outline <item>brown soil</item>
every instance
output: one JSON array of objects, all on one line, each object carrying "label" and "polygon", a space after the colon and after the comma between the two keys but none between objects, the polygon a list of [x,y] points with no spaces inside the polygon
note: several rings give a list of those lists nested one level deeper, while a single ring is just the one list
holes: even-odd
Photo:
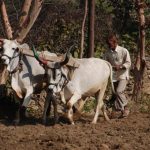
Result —
[{"label": "brown soil", "polygon": [[53,150],[107,150],[111,149],[128,150],[150,150],[150,114],[143,113],[137,112],[131,112],[128,118],[122,119],[112,119],[110,123],[103,120],[103,117],[99,117],[98,123],[96,125],[90,124],[93,116],[83,116],[78,120],[77,120],[75,125],[70,125],[66,123],[58,124],[54,126],[49,126],[51,125],[46,126],[42,125],[40,119],[36,118],[28,118],[28,121],[23,123],[19,126],[14,126],[2,121],[1,120],[0,127],[0,149],[3,150],[48,150],[46,149]]}]

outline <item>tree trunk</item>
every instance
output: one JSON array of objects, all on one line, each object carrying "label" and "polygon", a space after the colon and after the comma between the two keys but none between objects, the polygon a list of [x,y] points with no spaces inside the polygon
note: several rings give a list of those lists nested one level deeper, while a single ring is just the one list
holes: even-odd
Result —
[{"label": "tree trunk", "polygon": [[5,30],[6,36],[8,39],[12,39],[13,38],[11,25],[10,24],[7,13],[5,4],[3,0],[0,0],[1,10],[2,19]]},{"label": "tree trunk", "polygon": [[19,28],[22,28],[23,26],[27,26],[28,20],[28,15],[30,8],[32,0],[25,0],[23,5],[20,17],[19,24]]},{"label": "tree trunk", "polygon": [[89,17],[88,32],[88,50],[87,57],[90,58],[88,57],[93,57],[94,53],[94,22],[95,18],[94,20],[95,14],[95,0],[89,0],[88,2],[89,6],[88,4],[89,8]]},{"label": "tree trunk", "polygon": [[135,65],[134,72],[135,81],[134,86],[133,95],[133,99],[137,100],[139,97],[141,93],[142,85],[142,81],[143,77],[146,64],[145,59],[145,23],[144,8],[145,4],[143,0],[136,0],[137,9],[137,13],[139,20],[139,39],[138,50],[139,50]]},{"label": "tree trunk", "polygon": [[26,26],[22,26],[22,27],[18,33],[17,34],[17,38],[16,36],[17,41],[21,43],[24,39],[30,30],[37,18],[41,10],[42,6],[44,0],[34,0],[33,6],[31,11],[29,15],[28,16],[28,22]]},{"label": "tree trunk", "polygon": [[85,7],[84,16],[82,24],[81,37],[81,48],[79,56],[79,58],[82,58],[83,57],[84,43],[84,37],[85,27],[85,23],[87,15],[87,11],[88,7],[87,9],[88,4],[88,0],[85,0]]}]

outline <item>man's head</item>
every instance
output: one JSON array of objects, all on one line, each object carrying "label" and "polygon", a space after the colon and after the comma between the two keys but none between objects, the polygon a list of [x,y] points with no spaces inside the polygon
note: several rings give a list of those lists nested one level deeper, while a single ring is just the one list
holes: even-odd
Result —
[{"label": "man's head", "polygon": [[118,43],[118,40],[115,34],[110,34],[107,39],[107,43],[110,49],[115,50]]}]

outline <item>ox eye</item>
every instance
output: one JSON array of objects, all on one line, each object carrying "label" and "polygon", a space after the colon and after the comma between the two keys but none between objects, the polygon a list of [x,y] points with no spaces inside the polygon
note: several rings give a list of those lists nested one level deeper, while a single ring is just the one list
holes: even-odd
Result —
[{"label": "ox eye", "polygon": [[19,50],[18,46],[15,50],[18,52]]},{"label": "ox eye", "polygon": [[19,48],[13,48],[11,49],[17,52],[19,51]]}]

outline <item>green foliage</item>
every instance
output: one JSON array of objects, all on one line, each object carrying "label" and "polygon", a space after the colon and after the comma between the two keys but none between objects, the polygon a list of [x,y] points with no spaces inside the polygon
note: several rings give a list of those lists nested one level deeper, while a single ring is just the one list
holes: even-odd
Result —
[{"label": "green foliage", "polygon": [[[84,0],[45,0],[41,13],[27,37],[25,42],[36,45],[38,48],[38,50],[48,50],[52,52],[61,53],[65,53],[72,44],[77,43],[74,49],[72,52],[73,56],[77,57],[80,50],[81,33],[81,29],[84,13]],[[96,0],[95,19],[95,57],[102,57],[103,52],[107,49],[107,44],[106,46],[105,40],[109,32],[115,32],[119,35],[121,44],[125,46],[130,52],[137,52],[138,34],[138,20],[135,8],[135,4],[133,0]],[[7,8],[11,24],[15,28],[18,21],[19,14],[23,1],[16,1],[18,0],[10,1],[5,1]],[[146,27],[146,51],[150,53],[150,28]],[[85,33],[85,37],[84,52],[86,52],[87,48],[87,26],[88,18],[86,21]],[[150,9],[148,6],[145,10],[145,15],[148,16],[150,15]],[[0,35],[3,36],[4,34],[4,29],[1,24],[0,29],[1,32]],[[146,0],[146,4],[150,3],[149,0]]]},{"label": "green foliage", "polygon": [[84,106],[83,110],[86,112],[90,113],[91,111],[91,110],[95,109],[96,101],[96,100],[92,98],[92,99],[87,100],[87,101]]},{"label": "green foliage", "polygon": [[122,45],[127,48],[130,52],[134,52],[137,51],[137,43],[136,42],[138,41],[135,41],[135,35],[138,33],[133,33],[132,35],[126,34],[122,35],[121,45]]},{"label": "green foliage", "polygon": [[[40,49],[47,49],[51,51],[51,52],[64,53],[65,53],[70,46],[75,43],[78,43],[77,39],[79,39],[80,31],[80,25],[78,24],[73,20],[68,23],[67,21],[62,18],[63,19],[56,19],[54,23],[54,30],[50,30],[47,33],[49,37],[49,39],[48,41],[44,40],[41,45]],[[76,50],[77,50],[76,46],[75,49]]]}]

